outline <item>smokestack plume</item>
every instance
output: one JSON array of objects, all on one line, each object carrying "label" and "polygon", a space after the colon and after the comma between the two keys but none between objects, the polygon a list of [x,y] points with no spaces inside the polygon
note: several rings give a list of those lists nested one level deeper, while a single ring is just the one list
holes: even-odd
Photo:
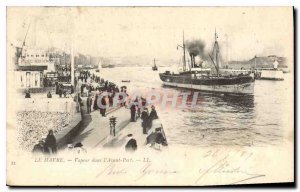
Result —
[{"label": "smokestack plume", "polygon": [[195,57],[199,55],[201,58],[204,54],[205,43],[201,40],[194,40],[192,41],[188,41],[187,44],[187,49],[191,58],[192,67],[193,66],[195,65]]}]

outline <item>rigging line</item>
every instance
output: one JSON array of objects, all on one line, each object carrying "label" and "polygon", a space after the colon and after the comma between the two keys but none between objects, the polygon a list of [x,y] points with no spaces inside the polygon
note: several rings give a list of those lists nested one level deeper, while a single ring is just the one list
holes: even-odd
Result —
[{"label": "rigging line", "polygon": [[29,20],[30,20],[27,31],[26,33],[21,47],[21,51],[19,55],[17,55],[18,60],[20,57],[23,61],[22,57],[23,53],[23,49],[25,45],[26,37],[27,39],[28,32],[30,28],[31,22],[30,18]]},{"label": "rigging line", "polygon": [[[222,56],[219,50],[219,44],[216,42],[215,41],[213,48],[212,54],[215,59],[219,61],[215,61],[217,62],[222,61]],[[219,66],[218,67],[219,69]]]},{"label": "rigging line", "polygon": [[213,64],[216,69],[217,70],[218,70],[216,65],[213,60],[213,59],[210,54],[208,54]]},{"label": "rigging line", "polygon": [[24,38],[22,46],[26,44],[25,43],[30,27],[31,23],[31,20],[30,23],[29,23],[27,31]]},{"label": "rigging line", "polygon": [[25,46],[25,42],[28,34],[29,28],[30,30],[31,21],[32,20],[30,20],[27,31],[24,38],[21,48],[21,53],[20,54],[22,55],[20,55],[22,58],[23,48]]}]

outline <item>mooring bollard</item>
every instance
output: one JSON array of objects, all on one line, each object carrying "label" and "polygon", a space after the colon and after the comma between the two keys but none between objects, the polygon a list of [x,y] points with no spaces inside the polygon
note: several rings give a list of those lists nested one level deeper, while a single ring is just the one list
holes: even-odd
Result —
[{"label": "mooring bollard", "polygon": [[116,121],[116,117],[113,116],[109,118],[110,124],[110,135],[116,136],[115,135],[115,131]]}]

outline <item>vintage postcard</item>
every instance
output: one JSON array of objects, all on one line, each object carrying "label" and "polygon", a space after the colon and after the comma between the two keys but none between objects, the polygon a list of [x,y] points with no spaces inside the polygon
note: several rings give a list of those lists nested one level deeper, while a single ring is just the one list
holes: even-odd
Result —
[{"label": "vintage postcard", "polygon": [[294,11],[293,7],[7,7],[7,185],[14,186],[206,186],[272,183],[294,183]]}]

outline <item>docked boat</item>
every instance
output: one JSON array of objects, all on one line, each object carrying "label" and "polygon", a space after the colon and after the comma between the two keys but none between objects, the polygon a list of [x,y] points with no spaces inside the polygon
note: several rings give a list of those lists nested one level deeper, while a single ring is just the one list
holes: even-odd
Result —
[{"label": "docked boat", "polygon": [[154,66],[152,68],[153,71],[157,71],[158,70],[157,66],[155,62],[155,58],[154,61]]},{"label": "docked boat", "polygon": [[[276,60],[273,64],[273,68],[257,68],[255,67],[254,69],[220,69],[223,74],[233,74],[238,75],[250,73],[256,80],[284,80],[284,73],[285,73],[281,68],[277,68],[277,64]],[[256,61],[254,62],[256,63]],[[256,66],[256,64],[254,65]],[[255,58],[256,60],[256,57]]]},{"label": "docked boat", "polygon": [[256,69],[255,78],[258,80],[277,80],[279,81],[284,80],[283,71],[275,69]]},{"label": "docked boat", "polygon": [[256,65],[256,61],[257,57],[254,58],[255,64],[255,79],[260,80],[284,80],[283,71],[283,70],[278,69],[278,66],[279,64],[276,58],[274,62],[273,63],[273,67],[265,68],[257,68]]},{"label": "docked boat", "polygon": [[183,50],[183,71],[176,74],[169,71],[164,72],[159,74],[160,78],[163,82],[163,85],[174,87],[193,89],[202,91],[215,92],[237,94],[254,94],[254,77],[249,73],[241,74],[237,75],[231,74],[224,74],[220,73],[219,60],[219,47],[217,39],[217,35],[215,31],[215,41],[212,55],[213,56],[209,55],[210,59],[216,70],[216,74],[212,73],[212,69],[205,69],[201,67],[196,67],[195,63],[195,59],[191,59],[191,65],[187,66],[186,63],[186,47],[183,36],[183,46],[179,45]]},{"label": "docked boat", "polygon": [[256,68],[255,71],[255,78],[259,80],[284,80],[283,71],[278,69],[278,63],[276,60],[273,64],[273,68]]}]

